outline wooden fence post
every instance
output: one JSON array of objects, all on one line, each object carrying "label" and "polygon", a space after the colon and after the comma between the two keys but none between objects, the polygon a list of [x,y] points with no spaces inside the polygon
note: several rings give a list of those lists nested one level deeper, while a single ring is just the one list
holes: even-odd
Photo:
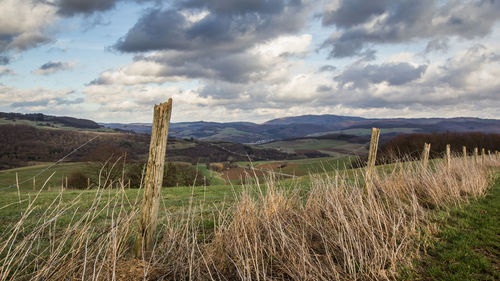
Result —
[{"label": "wooden fence post", "polygon": [[478,149],[476,146],[474,149],[474,158],[475,164],[478,164]]},{"label": "wooden fence post", "polygon": [[446,147],[446,160],[445,158],[446,164],[446,169],[449,170],[451,165],[451,148],[450,144],[447,144]]},{"label": "wooden fence post", "polygon": [[154,239],[157,225],[158,213],[164,169],[168,132],[170,121],[172,105],[172,98],[166,102],[154,106],[154,114],[149,152],[147,167],[146,171],[143,197],[141,205],[141,214],[139,226],[139,235],[136,247],[136,253],[138,257],[146,258],[150,255],[154,245]]},{"label": "wooden fence post", "polygon": [[365,182],[365,193],[372,189],[371,188],[371,187],[373,183],[373,178],[376,172],[375,170],[376,158],[380,133],[380,129],[376,128],[372,128],[371,140],[370,145],[368,159],[366,175]]},{"label": "wooden fence post", "polygon": [[491,150],[488,150],[488,159],[491,160],[492,160],[491,154]]},{"label": "wooden fence post", "polygon": [[424,143],[424,147],[421,160],[422,166],[425,170],[427,168],[429,157],[431,144],[429,143]]},{"label": "wooden fence post", "polygon": [[481,161],[484,166],[485,163],[485,150],[483,147],[481,150]]},{"label": "wooden fence post", "polygon": [[467,151],[466,146],[463,146],[462,148],[463,152],[464,162],[467,162]]},{"label": "wooden fence post", "polygon": [[33,191],[36,191],[36,181],[34,176],[33,179]]}]

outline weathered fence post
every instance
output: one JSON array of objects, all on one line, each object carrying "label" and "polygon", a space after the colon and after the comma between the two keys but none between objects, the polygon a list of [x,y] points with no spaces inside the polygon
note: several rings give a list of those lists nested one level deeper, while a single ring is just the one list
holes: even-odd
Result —
[{"label": "weathered fence post", "polygon": [[476,146],[474,149],[474,158],[475,164],[478,164],[478,149]]},{"label": "weathered fence post", "polygon": [[421,160],[422,164],[422,166],[425,170],[427,168],[429,157],[431,144],[429,143],[424,143],[424,147]]},{"label": "weathered fence post", "polygon": [[463,146],[462,148],[463,152],[464,162],[467,162],[467,151],[466,146]]},{"label": "weathered fence post", "polygon": [[449,170],[451,165],[451,148],[450,144],[447,144],[446,147],[446,169]]},{"label": "weathered fence post", "polygon": [[158,213],[164,169],[167,140],[168,132],[170,121],[172,105],[172,99],[169,99],[168,102],[159,104],[154,106],[154,116],[151,135],[150,147],[146,172],[143,197],[141,205],[141,214],[139,226],[139,238],[137,241],[136,253],[138,257],[148,257],[153,249],[154,238],[156,230]]},{"label": "weathered fence post", "polygon": [[36,181],[34,176],[33,179],[33,191],[36,191]]},{"label": "weathered fence post", "polygon": [[492,160],[491,154],[491,150],[488,150],[488,159],[491,160]]},{"label": "weathered fence post", "polygon": [[370,145],[368,158],[366,175],[365,182],[365,193],[369,191],[370,190],[373,183],[373,178],[376,172],[375,171],[376,158],[380,133],[380,129],[376,128],[372,128],[371,140]]},{"label": "weathered fence post", "polygon": [[483,147],[481,150],[481,162],[484,166],[485,162],[485,150]]}]

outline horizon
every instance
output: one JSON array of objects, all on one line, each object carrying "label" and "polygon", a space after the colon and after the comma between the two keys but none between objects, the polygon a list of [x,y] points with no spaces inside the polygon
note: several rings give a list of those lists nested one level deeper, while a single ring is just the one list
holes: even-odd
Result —
[{"label": "horizon", "polygon": [[[171,121],[171,123],[203,123],[201,122],[210,123],[251,123],[259,125],[265,124],[267,122],[275,120],[280,120],[289,118],[309,116],[313,116],[317,117],[324,116],[332,116],[354,118],[360,118],[370,120],[374,120],[378,119],[381,120],[385,119],[389,120],[398,119],[409,119],[407,120],[416,119],[470,119],[493,120],[500,120],[500,118],[484,118],[468,116],[442,117],[377,117],[375,118],[359,116],[340,115],[332,114],[323,114],[319,115],[311,114],[303,114],[305,115],[288,116],[280,117],[267,120],[260,122],[247,121],[243,120],[231,121],[215,121],[205,120],[183,121]],[[4,112],[2,113],[27,114],[42,114],[47,116],[64,117],[69,117],[82,119],[86,119],[95,122],[99,124],[125,124],[123,125],[135,124],[148,125],[153,123],[151,122],[104,122],[88,118],[81,118],[69,115],[55,115],[47,114],[40,112],[30,112],[26,113],[16,112]]]},{"label": "horizon", "polygon": [[0,3],[0,112],[41,113],[48,115],[67,116],[93,120],[100,123],[151,123],[153,105],[173,98],[172,122],[250,122],[259,124],[274,119],[305,115],[322,115],[327,114],[368,118],[461,118],[500,119],[500,97],[500,1],[449,1],[431,0],[417,1],[375,0],[370,2],[347,0],[249,0],[243,1],[207,0],[89,0],[85,1],[61,0],[38,1],[6,0]]}]

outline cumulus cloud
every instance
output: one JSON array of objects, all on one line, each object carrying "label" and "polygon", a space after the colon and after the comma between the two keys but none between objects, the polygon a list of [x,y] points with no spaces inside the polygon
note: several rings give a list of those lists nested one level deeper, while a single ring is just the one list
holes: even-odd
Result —
[{"label": "cumulus cloud", "polygon": [[[114,48],[122,52],[142,53],[149,52],[145,55],[137,55],[133,63],[117,70],[104,71],[93,83],[98,84],[123,83],[128,84],[137,83],[162,83],[168,81],[177,81],[189,79],[202,79],[228,81],[234,83],[244,83],[261,79],[268,73],[269,62],[266,58],[277,53],[285,58],[302,55],[303,50],[295,50],[309,44],[311,40],[310,35],[299,37],[304,42],[298,42],[293,34],[298,32],[304,27],[312,8],[310,1],[283,0],[231,1],[222,0],[200,1],[175,1],[167,8],[155,8],[148,10],[128,32],[115,43]],[[273,50],[264,49],[269,43],[281,39],[287,46],[277,49],[279,44],[273,44]],[[262,57],[265,52],[268,57]]]},{"label": "cumulus cloud", "polygon": [[[109,70],[102,73],[90,84],[122,84],[127,85],[172,82],[190,79],[216,80],[237,83],[247,83],[253,81],[257,81],[278,79],[287,69],[287,57],[300,57],[308,52],[312,37],[308,34],[293,36],[282,36],[264,43],[258,44],[253,47],[241,52],[222,54],[208,54],[203,51],[180,51],[174,50],[158,51],[147,55],[137,56],[133,62],[116,70]],[[274,71],[278,66],[282,68],[278,71]]]},{"label": "cumulus cloud", "polygon": [[373,84],[376,84],[386,82],[390,85],[402,85],[420,78],[425,71],[427,67],[426,65],[422,65],[415,67],[409,63],[402,62],[398,63],[385,63],[381,65],[363,65],[355,64],[348,67],[339,75],[334,78],[335,80],[339,82],[341,87],[345,87],[348,83],[350,87],[357,88],[367,88]]},{"label": "cumulus cloud", "polygon": [[34,74],[41,75],[48,75],[53,73],[70,69],[74,67],[76,63],[70,62],[50,61],[41,66],[33,72]]},{"label": "cumulus cloud", "polygon": [[0,106],[4,106],[16,109],[17,110],[25,109],[40,110],[61,105],[74,104],[83,102],[83,99],[69,99],[67,96],[74,92],[71,90],[53,90],[45,88],[21,89],[14,87],[0,84]]},{"label": "cumulus cloud", "polygon": [[56,0],[51,3],[58,8],[57,13],[63,16],[69,17],[80,14],[87,15],[106,11],[110,10],[114,8],[118,2],[127,2],[125,1],[133,2],[161,2],[161,0]]},{"label": "cumulus cloud", "polygon": [[45,33],[45,28],[54,21],[56,10],[52,5],[41,1],[4,0],[0,2],[0,54],[10,51],[23,51],[51,41]]},{"label": "cumulus cloud", "polygon": [[444,53],[448,51],[449,47],[449,38],[445,38],[435,38],[429,41],[425,49],[425,53],[436,52],[442,52]]},{"label": "cumulus cloud", "polygon": [[330,72],[335,71],[337,68],[335,66],[331,65],[324,65],[319,68],[319,72],[326,72],[324,71]]},{"label": "cumulus cloud", "polygon": [[[497,78],[500,72],[498,51],[481,45],[476,45],[451,57],[445,61],[420,65],[415,63],[398,61],[397,56],[378,64],[369,64],[356,62],[339,71],[333,80],[328,72],[304,72],[290,75],[280,83],[270,84],[266,83],[238,84],[215,82],[207,85],[201,89],[200,95],[212,98],[214,103],[246,110],[265,110],[282,113],[293,108],[304,108],[302,112],[359,113],[383,116],[388,113],[408,114],[414,116],[436,115],[459,116],[474,114],[493,116],[500,105],[498,94],[500,90],[500,83]],[[401,55],[399,59],[406,60],[406,56]]]},{"label": "cumulus cloud", "polygon": [[14,70],[11,69],[6,67],[0,66],[0,77],[3,76],[11,75],[15,75],[16,74]]},{"label": "cumulus cloud", "polygon": [[118,0],[87,0],[83,1],[79,0],[60,0],[55,3],[58,7],[58,13],[65,16],[71,16],[77,14],[89,14],[94,12],[105,11],[110,9],[114,7],[117,1]]},{"label": "cumulus cloud", "polygon": [[10,63],[11,59],[9,56],[0,56],[0,65],[6,65]]},{"label": "cumulus cloud", "polygon": [[260,42],[282,35],[296,32],[304,26],[308,15],[308,3],[294,0],[254,1],[237,1],[213,0],[211,1],[177,1],[175,9],[152,9],[142,17],[128,33],[115,44],[115,48],[124,52],[139,52],[157,50],[199,51],[203,50],[233,52],[244,50]]},{"label": "cumulus cloud", "polygon": [[[475,45],[441,63],[436,63],[426,66],[426,70],[419,79],[409,79],[404,84],[387,82],[390,77],[384,80],[388,83],[375,83],[381,80],[376,77],[375,81],[363,81],[362,87],[354,87],[354,83],[358,83],[359,78],[347,87],[341,82],[337,88],[338,94],[337,101],[347,106],[362,108],[390,108],[399,109],[407,107],[414,108],[442,108],[443,113],[448,108],[467,104],[468,109],[474,108],[478,111],[482,108],[490,110],[500,107],[500,101],[497,97],[500,90],[500,83],[495,77],[500,74],[499,65],[500,58],[498,52],[480,45]],[[347,69],[342,75],[346,75],[351,70]],[[383,64],[374,68],[384,68]],[[375,78],[368,75],[368,80]],[[460,116],[464,113],[456,113]]]},{"label": "cumulus cloud", "polygon": [[443,41],[436,45],[439,41],[431,41],[441,37],[456,36],[467,39],[472,39],[482,37],[490,33],[495,23],[499,20],[500,6],[500,1],[477,0],[469,1],[451,0],[447,1],[431,0],[414,1],[410,0],[375,0],[371,1],[351,0],[341,0],[326,8],[323,14],[323,26],[336,26],[338,31],[323,43],[323,47],[330,49],[330,57],[347,57],[361,54],[372,44],[382,44],[408,42],[415,39],[431,39],[430,50],[437,46],[443,50]]}]

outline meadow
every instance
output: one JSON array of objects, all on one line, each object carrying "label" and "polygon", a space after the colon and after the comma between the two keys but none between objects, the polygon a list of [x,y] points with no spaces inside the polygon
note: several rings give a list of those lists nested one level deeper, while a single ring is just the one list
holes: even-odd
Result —
[{"label": "meadow", "polygon": [[[491,192],[492,180],[499,166],[498,160],[488,159],[487,163],[479,164],[456,157],[448,169],[441,160],[434,160],[426,170],[416,161],[379,166],[373,190],[364,193],[364,169],[333,170],[297,178],[281,180],[271,176],[253,179],[253,184],[163,188],[162,193],[159,230],[155,250],[147,260],[135,259],[133,252],[142,189],[127,189],[121,180],[106,182],[94,190],[34,191],[29,189],[2,191],[0,212],[2,219],[0,251],[1,255],[0,280],[144,280],[360,280],[406,278],[446,273],[449,269],[426,271],[425,264],[415,262],[440,228],[436,220],[450,217],[449,212]],[[491,269],[492,265],[485,262],[482,267]]]}]

